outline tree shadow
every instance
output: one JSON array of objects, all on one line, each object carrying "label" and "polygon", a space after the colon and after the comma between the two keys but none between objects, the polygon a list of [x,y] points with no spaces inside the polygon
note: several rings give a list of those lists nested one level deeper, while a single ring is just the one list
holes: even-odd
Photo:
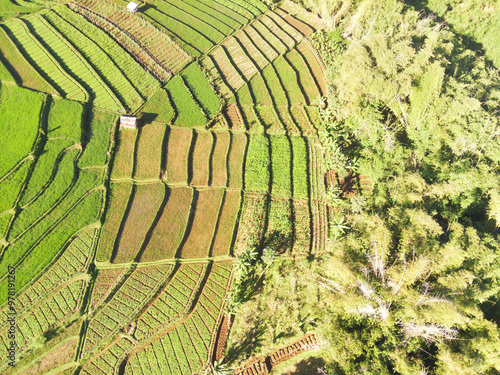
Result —
[{"label": "tree shadow", "polygon": [[302,360],[295,365],[295,369],[282,373],[282,375],[317,375],[322,373],[318,370],[325,366],[325,361],[321,358],[313,356]]},{"label": "tree shadow", "polygon": [[279,254],[283,253],[292,247],[294,238],[293,237],[293,233],[286,233],[276,230],[270,232],[263,238],[258,247],[260,254],[262,250],[268,247],[274,250]]},{"label": "tree shadow", "polygon": [[244,340],[236,344],[231,346],[228,351],[226,356],[225,361],[230,363],[235,361],[241,353],[246,353],[248,358],[257,349],[262,346],[263,338],[265,332],[265,328],[262,322],[258,322],[256,326],[249,330]]}]

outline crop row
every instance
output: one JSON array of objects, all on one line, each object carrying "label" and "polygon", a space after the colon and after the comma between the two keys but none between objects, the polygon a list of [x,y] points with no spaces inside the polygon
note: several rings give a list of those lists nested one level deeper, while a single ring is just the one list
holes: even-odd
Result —
[{"label": "crop row", "polygon": [[105,339],[107,338],[120,327],[125,326],[134,314],[145,304],[155,291],[160,284],[166,279],[172,270],[172,265],[162,265],[160,266],[149,266],[137,268],[125,281],[107,304],[92,317],[87,330],[84,347],[84,352],[89,351]]},{"label": "crop row", "polygon": [[[0,274],[6,277],[7,265],[15,266],[19,271],[16,281],[19,290],[23,288],[41,273],[57,253],[61,251],[69,239],[74,235],[77,230],[97,221],[100,215],[103,199],[103,190],[99,188],[93,188],[70,205],[60,205],[49,214],[37,225],[23,235],[21,239],[10,243],[0,265]],[[0,288],[2,295],[0,303],[4,302],[7,295],[6,291],[7,283],[3,282]],[[93,177],[93,183],[99,182],[100,175],[86,174],[86,177]]]},{"label": "crop row", "polygon": [[274,196],[283,197],[293,197],[299,199],[303,199],[308,197],[308,155],[304,139],[299,137],[289,137],[278,135],[269,136],[259,135],[251,135],[248,148],[245,167],[245,190],[261,193],[270,193]]},{"label": "crop row", "polygon": [[121,337],[118,341],[114,342],[111,346],[100,353],[97,357],[93,358],[90,362],[86,363],[82,369],[81,374],[96,375],[108,375],[114,373],[121,357],[132,345],[131,341],[125,337]]},{"label": "crop row", "polygon": [[187,53],[165,33],[143,18],[136,14],[131,13],[117,7],[110,3],[94,0],[86,0],[79,3],[80,5],[97,13],[103,16],[115,25],[117,25],[119,31],[128,33],[133,39],[138,41],[160,64],[164,66],[170,71],[174,73],[178,72],[190,59],[189,53]]},{"label": "crop row", "polygon": [[[15,331],[16,343],[19,348],[18,353],[22,352],[26,346],[35,340],[39,339],[42,334],[54,327],[66,317],[77,310],[81,303],[83,298],[84,290],[87,284],[86,280],[78,280],[67,285],[42,302],[32,306],[27,312],[17,315]],[[1,330],[0,335],[1,346],[5,346],[0,353],[0,364],[4,363],[7,359],[9,343],[8,335],[10,324]]]},{"label": "crop row", "polygon": [[65,70],[50,52],[28,28],[22,19],[16,19],[4,24],[4,29],[18,47],[25,57],[46,80],[54,87],[55,87],[60,95],[76,100],[84,101],[89,99],[87,91]]},{"label": "crop row", "polygon": [[[31,285],[23,292],[16,297],[16,309],[18,313],[30,308],[35,303],[53,291],[54,288],[72,277],[84,272],[88,266],[88,261],[91,253],[97,230],[93,229],[82,233],[72,241],[62,254],[60,258],[52,265],[48,269],[36,282]],[[4,313],[8,310],[5,304],[0,311]],[[3,320],[0,325],[0,329],[7,323]]]},{"label": "crop row", "polygon": [[234,253],[238,255],[249,249],[259,244],[264,233],[265,226],[267,217],[266,212],[268,198],[266,195],[245,193],[243,198],[243,202],[241,210],[241,214],[234,249]]},{"label": "crop row", "polygon": [[[15,71],[22,82],[22,86],[41,92],[36,94],[41,96],[44,93],[57,94],[57,90],[48,83],[28,62],[13,42],[7,35],[4,29],[0,27],[0,49],[6,61],[8,61],[12,67],[15,67]],[[14,79],[12,78],[6,78],[7,81]],[[4,71],[4,76],[8,73]],[[36,93],[33,90],[32,93]]]},{"label": "crop row", "polygon": [[90,305],[91,309],[95,309],[101,305],[106,299],[110,294],[113,289],[119,282],[127,271],[129,268],[121,268],[119,269],[99,269],[94,283]]},{"label": "crop row", "polygon": [[206,264],[202,263],[181,265],[174,277],[161,293],[145,311],[137,321],[137,327],[134,333],[137,339],[142,340],[146,337],[152,334],[160,328],[168,325],[176,318],[186,313],[190,305],[191,300],[199,287],[206,270]]},{"label": "crop row", "polygon": [[[219,319],[220,313],[223,307],[226,290],[229,286],[230,276],[226,265],[220,265],[220,263],[214,263],[211,272],[195,307],[188,319],[131,357],[126,367],[126,371],[135,374],[151,373],[174,374],[190,374],[198,372],[204,367],[209,359],[209,355]],[[227,275],[220,287],[214,280],[214,275],[221,275],[222,272]]]},{"label": "crop row", "polygon": [[[73,45],[96,71],[108,87],[112,88],[117,97],[129,108],[137,108],[143,101],[139,93],[120,69],[116,66],[114,62],[102,48],[65,19],[55,12],[51,11],[44,16],[45,20],[49,21],[51,25]],[[97,98],[95,104],[99,105]]]}]

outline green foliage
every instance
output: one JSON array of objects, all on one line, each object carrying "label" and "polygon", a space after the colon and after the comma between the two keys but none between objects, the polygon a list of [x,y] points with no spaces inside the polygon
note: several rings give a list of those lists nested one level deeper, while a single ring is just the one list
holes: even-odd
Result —
[{"label": "green foliage", "polygon": [[296,199],[305,199],[309,196],[308,191],[308,156],[307,147],[306,143],[304,139],[299,137],[291,137],[292,148],[293,154],[293,197]]},{"label": "green foliage", "polygon": [[220,108],[220,100],[207,80],[206,76],[203,73],[197,63],[191,63],[184,71],[182,75],[188,87],[207,115],[209,119],[213,118]]},{"label": "green foliage", "polygon": [[269,143],[267,138],[263,135],[251,135],[249,138],[248,148],[245,166],[244,182],[246,190],[260,192],[268,192],[269,188],[269,180],[270,176],[269,169]]},{"label": "green foliage", "polygon": [[94,108],[93,108],[89,115],[89,132],[84,134],[87,139],[87,143],[85,146],[84,151],[78,163],[79,167],[81,168],[89,166],[101,166],[106,164],[109,159],[108,150],[109,152],[111,138],[114,133],[114,128],[117,121],[117,115]]},{"label": "green foliage", "polygon": [[168,83],[165,88],[169,93],[174,108],[176,112],[176,116],[173,124],[179,126],[204,126],[207,120],[198,105],[194,100],[192,95],[188,88],[184,85],[183,79],[179,76],[174,76]]},{"label": "green foliage", "polygon": [[11,169],[24,157],[31,151],[38,133],[40,113],[44,99],[44,95],[40,93],[14,86],[3,84],[0,87],[0,117],[2,120],[2,125],[0,128],[0,147],[2,154],[2,161],[0,167],[0,176],[2,176]]},{"label": "green foliage", "polygon": [[143,109],[143,113],[148,114],[153,114],[154,121],[169,123],[172,119],[175,113],[175,112],[171,104],[170,100],[166,91],[162,89],[160,89],[151,97],[146,104]]},{"label": "green foliage", "polygon": [[82,132],[81,125],[84,108],[82,104],[78,102],[62,99],[58,100],[53,100],[48,117],[47,136],[50,138],[65,138],[79,144],[81,138],[81,134]]},{"label": "green foliage", "polygon": [[290,144],[289,139],[284,136],[270,136],[271,150],[272,181],[272,194],[277,196],[290,197],[292,192],[291,170],[292,166]]},{"label": "green foliage", "polygon": [[66,152],[68,152],[67,148],[71,146],[72,142],[66,139],[54,139],[46,142],[44,149],[37,159],[29,180],[19,202],[22,207],[29,202],[46,187],[46,184],[50,182],[57,171],[59,165],[64,157]]},{"label": "green foliage", "polygon": [[27,176],[28,171],[31,166],[31,161],[26,160],[15,170],[10,173],[5,179],[0,182],[0,213],[7,210],[14,208],[14,204],[19,194]]},{"label": "green foliage", "polygon": [[54,11],[62,18],[80,30],[85,30],[85,35],[102,48],[117,67],[123,72],[126,77],[137,90],[143,98],[149,97],[159,86],[159,82],[149,73],[145,72],[143,68],[135,61],[131,55],[117,45],[115,41],[107,34],[96,26],[87,21],[82,17],[73,12],[66,7],[57,7]]}]

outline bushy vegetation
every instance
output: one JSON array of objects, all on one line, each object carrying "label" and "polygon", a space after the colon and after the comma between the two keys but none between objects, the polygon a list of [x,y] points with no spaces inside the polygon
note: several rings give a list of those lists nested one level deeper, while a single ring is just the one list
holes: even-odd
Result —
[{"label": "bushy vegetation", "polygon": [[267,137],[263,135],[253,135],[249,137],[248,149],[246,159],[244,179],[245,189],[250,191],[263,192],[269,192],[270,170],[269,145]]},{"label": "bushy vegetation", "polygon": [[202,111],[193,98],[191,93],[184,83],[182,78],[180,76],[176,76],[170,80],[166,86],[172,100],[173,106],[176,112],[176,116],[174,121],[174,125],[183,126],[204,126],[206,122],[206,119]]},{"label": "bushy vegetation", "polygon": [[200,104],[209,119],[213,118],[218,111],[221,105],[220,100],[217,96],[207,80],[207,78],[196,63],[192,63],[183,73],[182,75],[187,85],[190,89],[196,99]]},{"label": "bushy vegetation", "polygon": [[[325,164],[342,178],[351,175],[367,175],[371,181],[373,193],[342,200],[330,193],[330,241],[325,250],[329,253],[316,260],[300,262],[279,261],[266,270],[262,263],[249,271],[244,295],[253,297],[238,308],[227,357],[236,360],[241,353],[263,353],[295,337],[314,331],[324,343],[322,355],[326,362],[324,372],[331,374],[369,373],[374,374],[487,374],[500,371],[500,363],[496,354],[500,348],[499,323],[495,302],[499,298],[498,277],[498,165],[500,154],[497,141],[498,71],[463,37],[408,2],[363,0],[359,2],[331,2],[330,27],[341,25],[336,32],[317,34],[314,39],[327,66],[331,79],[328,96],[320,106],[322,121],[320,134],[325,153]],[[448,16],[466,6],[450,5]]]}]

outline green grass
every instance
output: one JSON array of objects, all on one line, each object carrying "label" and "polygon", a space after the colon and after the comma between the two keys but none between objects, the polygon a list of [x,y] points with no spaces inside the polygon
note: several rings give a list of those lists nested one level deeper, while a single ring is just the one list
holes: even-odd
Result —
[{"label": "green grass", "polygon": [[[250,92],[250,85],[245,85],[242,87],[237,91],[235,96],[239,104],[244,105],[253,105],[253,100],[252,96]],[[251,81],[251,82],[259,76],[257,74]]]},{"label": "green grass", "polygon": [[255,100],[254,104],[259,106],[264,105],[273,105],[272,99],[269,95],[266,84],[263,79],[263,78],[260,74],[256,74],[250,81],[249,88],[252,93]]},{"label": "green grass", "polygon": [[105,219],[100,238],[96,257],[98,261],[104,262],[110,260],[113,250],[114,244],[118,234],[119,228],[126,210],[132,188],[132,184],[126,183],[121,183],[117,184],[111,184],[110,194],[109,198],[108,207],[105,215]]},{"label": "green grass", "polygon": [[10,72],[3,62],[2,60],[4,59],[3,53],[1,53],[0,56],[0,81],[16,82],[15,81],[15,80]]},{"label": "green grass", "polygon": [[245,189],[249,191],[262,192],[268,192],[269,188],[270,169],[269,156],[269,146],[268,139],[263,135],[251,135],[249,138],[249,142],[246,161],[244,181],[245,183]]},{"label": "green grass", "polygon": [[114,63],[123,73],[130,82],[144,98],[150,97],[160,85],[158,81],[135,61],[133,57],[118,45],[109,35],[80,16],[65,7],[58,7],[55,11],[63,18],[80,30],[85,30],[85,35],[103,49],[109,57]]},{"label": "green grass", "polygon": [[90,132],[85,135],[89,142],[85,146],[84,151],[80,159],[78,164],[80,168],[91,166],[101,166],[106,164],[109,158],[108,152],[110,148],[111,137],[112,137],[114,128],[117,121],[117,115],[94,108],[91,109],[89,123],[90,121]]},{"label": "green grass", "polygon": [[193,99],[189,91],[183,82],[182,78],[180,76],[176,76],[170,80],[166,86],[172,100],[177,115],[173,125],[182,126],[204,126],[207,120],[200,109],[197,104]]},{"label": "green grass", "polygon": [[35,141],[38,134],[40,114],[44,98],[43,94],[14,86],[3,84],[0,87],[0,117],[2,121],[0,128],[0,148],[1,152],[0,177],[10,170],[23,158],[32,150]]},{"label": "green grass", "polygon": [[304,139],[299,137],[291,137],[292,146],[293,154],[293,195],[295,199],[307,199],[309,195],[308,188],[308,157],[307,146]]},{"label": "green grass", "polygon": [[160,89],[150,98],[142,110],[143,113],[148,115],[150,114],[154,120],[159,122],[170,123],[175,113],[166,90]]},{"label": "green grass", "polygon": [[13,216],[9,214],[5,214],[7,215],[0,216],[0,238],[3,238],[5,235],[9,224],[12,217]]},{"label": "green grass", "polygon": [[48,117],[48,129],[47,136],[50,138],[66,138],[76,143],[80,143],[82,130],[81,127],[82,116],[84,108],[82,104],[78,102],[62,99],[58,100],[53,100]]},{"label": "green grass", "polygon": [[27,176],[27,174],[31,165],[31,161],[26,160],[14,171],[1,182],[0,183],[0,213],[4,211],[9,210],[13,207]]},{"label": "green grass", "polygon": [[192,63],[182,74],[188,87],[196,98],[207,115],[209,119],[213,118],[219,110],[221,104],[219,98],[215,93],[197,63]]},{"label": "green grass", "polygon": [[54,139],[46,142],[44,149],[36,160],[35,166],[25,189],[19,203],[22,206],[26,204],[36,196],[45,186],[49,181],[52,175],[57,169],[57,163],[58,159],[63,157],[63,151],[74,143],[66,139]]},{"label": "green grass", "polygon": [[272,180],[272,192],[273,196],[290,197],[292,192],[291,179],[291,153],[289,141],[286,136],[270,136],[271,150]]}]

